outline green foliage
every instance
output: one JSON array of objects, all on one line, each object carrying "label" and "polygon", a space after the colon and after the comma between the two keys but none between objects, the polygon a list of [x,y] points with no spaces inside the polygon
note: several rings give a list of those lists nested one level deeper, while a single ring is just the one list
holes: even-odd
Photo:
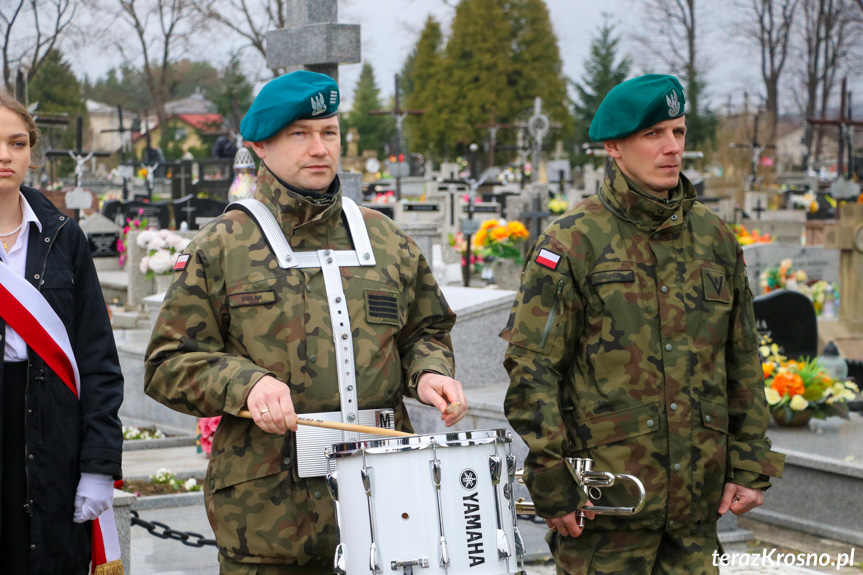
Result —
[{"label": "green foliage", "polygon": [[140,112],[150,107],[150,99],[144,74],[126,63],[119,67],[110,69],[105,77],[97,79],[85,92],[87,98],[113,106],[122,106],[124,110]]},{"label": "green foliage", "polygon": [[513,24],[506,11],[507,3],[502,0],[463,0],[458,4],[452,24],[452,33],[446,47],[443,68],[444,81],[440,82],[436,100],[430,112],[446,131],[446,142],[464,152],[469,144],[483,142],[486,130],[475,126],[479,123],[487,122],[494,107],[497,119],[505,121],[515,118],[522,111],[516,99],[515,74],[515,63],[513,59]]},{"label": "green foliage", "polygon": [[618,58],[618,46],[620,42],[620,36],[614,34],[615,26],[611,23],[609,14],[604,14],[604,23],[597,36],[592,39],[590,47],[590,57],[584,62],[584,71],[580,83],[572,82],[578,96],[574,105],[575,117],[574,145],[590,142],[588,132],[590,124],[601,102],[612,88],[628,78],[631,66],[630,57]]},{"label": "green foliage", "polygon": [[405,130],[409,137],[414,150],[422,152],[431,149],[441,153],[444,146],[445,124],[437,119],[433,112],[437,95],[445,81],[443,75],[443,35],[440,24],[429,15],[416,46],[403,67],[404,78],[403,83],[406,100],[405,109],[425,110],[425,114],[418,116],[408,116],[405,122],[406,126]]},{"label": "green foliage", "polygon": [[380,90],[377,85],[371,64],[365,62],[363,66],[357,86],[354,94],[353,107],[342,124],[341,129],[342,135],[347,134],[348,128],[357,128],[359,135],[358,149],[362,152],[362,150],[376,150],[379,155],[384,154],[384,145],[389,143],[395,133],[395,122],[392,117],[383,115],[377,116],[368,115],[371,110],[381,110],[385,107],[380,100]]},{"label": "green foliage", "polygon": [[219,113],[225,118],[227,123],[234,131],[239,132],[240,122],[253,101],[253,87],[242,71],[242,66],[238,53],[232,54],[228,63],[221,71],[221,79],[219,87],[211,94],[209,99],[217,105]]},{"label": "green foliage", "polygon": [[563,65],[558,46],[557,39],[550,20],[549,12],[543,0],[518,0],[513,3],[510,13],[513,23],[513,59],[515,66],[510,82],[514,87],[516,109],[533,110],[535,97],[541,97],[543,110],[549,117],[551,121],[561,123],[562,130],[554,132],[550,140],[568,136],[572,133],[572,122],[567,94],[567,81],[562,71]]},{"label": "green foliage", "polygon": [[[28,84],[29,99],[30,103],[38,102],[37,113],[68,114],[69,122],[68,127],[65,131],[45,130],[42,136],[42,149],[72,149],[76,147],[77,131],[77,116],[81,114],[84,118],[83,130],[86,135],[88,120],[85,103],[81,93],[81,86],[70,66],[59,50],[52,49],[48,53],[38,71],[30,80]],[[56,175],[62,176],[75,170],[75,165],[71,159],[65,158],[53,161]],[[88,144],[85,137],[83,143],[85,150]]]},{"label": "green foliage", "polygon": [[[413,52],[402,68],[410,76],[405,83],[408,109],[425,109],[424,116],[407,118],[413,149],[424,152],[430,149],[440,157],[447,149],[464,154],[470,142],[481,144],[486,138],[486,129],[476,126],[489,122],[493,110],[496,123],[514,123],[531,116],[535,97],[542,97],[544,113],[564,127],[563,134],[571,131],[571,120],[559,49],[544,0],[462,0],[457,5],[449,40],[445,46],[440,25],[432,18],[428,19]],[[497,137],[499,143],[515,143],[515,130],[501,130]]]}]

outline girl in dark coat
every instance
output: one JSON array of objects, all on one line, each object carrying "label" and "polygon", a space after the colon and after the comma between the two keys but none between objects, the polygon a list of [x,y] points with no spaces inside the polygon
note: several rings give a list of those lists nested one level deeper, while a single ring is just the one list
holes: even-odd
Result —
[{"label": "girl in dark coat", "polygon": [[23,336],[11,327],[8,301],[0,310],[0,431],[0,550],[4,574],[73,575],[88,573],[91,551],[91,522],[111,505],[114,480],[121,477],[122,432],[118,414],[123,392],[123,381],[109,319],[86,238],[76,222],[58,211],[41,193],[22,185],[31,163],[31,152],[39,134],[28,111],[8,93],[0,93],[0,265],[4,273],[15,272],[38,290],[21,303],[28,311],[46,302],[65,327],[80,377],[80,391],[72,390],[33,348],[32,336]]}]

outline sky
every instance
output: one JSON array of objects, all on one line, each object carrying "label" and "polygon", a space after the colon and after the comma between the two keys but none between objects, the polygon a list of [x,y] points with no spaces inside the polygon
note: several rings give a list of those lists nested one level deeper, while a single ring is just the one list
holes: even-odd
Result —
[{"label": "sky", "polygon": [[[387,102],[393,93],[394,77],[415,45],[428,14],[435,16],[447,33],[455,10],[444,0],[339,0],[339,23],[361,25],[362,59],[372,64],[383,101]],[[744,92],[748,92],[754,101],[764,91],[760,73],[760,54],[734,33],[740,28],[733,6],[739,3],[735,0],[714,0],[699,4],[699,33],[704,40],[707,75],[707,101],[715,111],[722,108],[730,99],[736,110],[742,105]],[[649,57],[644,48],[633,40],[631,31],[643,28],[643,2],[636,0],[546,0],[564,66],[563,71],[566,76],[577,81],[581,79],[584,63],[589,54],[590,43],[597,35],[603,23],[603,13],[609,13],[619,35],[623,36],[622,51],[636,55],[636,64],[632,71],[633,75],[644,72],[643,65]],[[72,64],[79,75],[88,74],[91,79],[100,76],[121,62],[119,53],[101,48],[94,49]],[[211,40],[188,56],[209,58],[219,68],[227,61],[229,50],[241,45],[241,41],[218,43]],[[343,109],[350,107],[362,64],[352,64],[339,67]],[[268,77],[262,60],[249,48],[247,76],[254,77]],[[783,97],[786,109],[793,107],[790,91],[785,90]],[[653,69],[649,71],[674,73],[675,71]]]}]

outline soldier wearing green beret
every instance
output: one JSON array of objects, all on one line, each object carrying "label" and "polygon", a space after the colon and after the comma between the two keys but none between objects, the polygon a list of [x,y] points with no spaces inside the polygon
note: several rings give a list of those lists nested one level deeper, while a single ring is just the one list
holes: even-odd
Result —
[{"label": "soldier wearing green beret", "polygon": [[[773,451],[765,432],[769,416],[757,343],[751,292],[747,281],[742,251],[731,229],[698,201],[692,183],[680,172],[686,132],[684,91],[675,77],[649,74],[617,85],[602,102],[590,127],[591,138],[603,142],[610,159],[601,189],[552,223],[534,245],[523,272],[522,285],[502,337],[509,343],[504,364],[512,380],[504,403],[507,418],[529,447],[524,476],[538,513],[549,525],[547,539],[560,573],[718,573],[711,554],[718,548],[717,519],[729,510],[739,515],[761,504],[770,477],[780,477],[785,457]],[[565,458],[592,458],[594,470],[635,475],[647,491],[644,509],[633,517],[590,514],[583,529],[576,524],[576,511],[589,505],[587,496],[576,484]],[[604,490],[602,505],[633,506],[636,493],[629,482]]]},{"label": "soldier wearing green beret", "polygon": [[[297,414],[336,412],[345,423],[357,420],[363,410],[393,408],[396,429],[412,431],[402,398],[407,395],[438,408],[447,427],[463,418],[467,405],[461,386],[455,379],[450,331],[456,320],[416,243],[380,212],[359,208],[341,195],[337,171],[340,153],[337,83],[325,75],[302,71],[276,78],[262,89],[241,124],[241,133],[261,159],[255,203],[227,212],[203,228],[174,265],[174,277],[155,326],[147,354],[145,381],[147,394],[175,410],[195,416],[223,416],[214,438],[204,489],[207,512],[217,540],[221,573],[260,574],[332,573],[337,540],[333,503],[322,474],[304,474],[300,468],[312,456],[298,454]],[[237,417],[240,410],[250,410],[252,419]]]}]

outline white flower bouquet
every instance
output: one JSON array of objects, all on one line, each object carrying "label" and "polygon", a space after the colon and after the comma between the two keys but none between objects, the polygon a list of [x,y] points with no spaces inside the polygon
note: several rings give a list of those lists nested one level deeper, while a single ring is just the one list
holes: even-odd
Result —
[{"label": "white flower bouquet", "polygon": [[136,242],[138,246],[147,250],[148,254],[141,259],[140,266],[140,271],[145,274],[147,279],[152,279],[157,275],[166,275],[170,274],[177,258],[177,254],[183,251],[190,241],[175,233],[168,230],[155,230],[149,229],[139,233]]}]

